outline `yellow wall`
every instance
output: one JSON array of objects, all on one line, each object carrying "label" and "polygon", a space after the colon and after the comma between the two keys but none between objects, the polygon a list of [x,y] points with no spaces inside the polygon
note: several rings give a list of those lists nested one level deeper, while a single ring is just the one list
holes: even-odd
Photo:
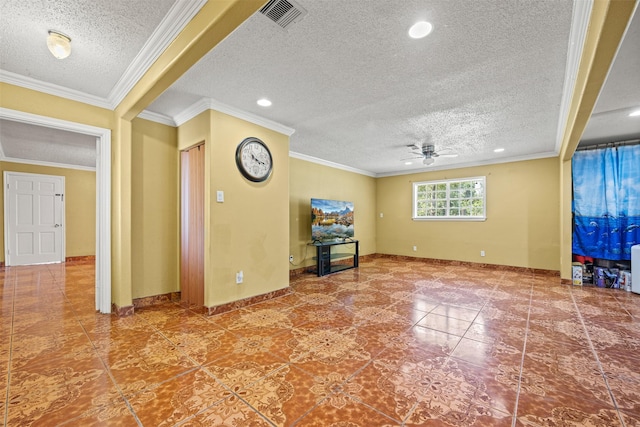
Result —
[{"label": "yellow wall", "polygon": [[354,203],[354,234],[359,243],[360,254],[364,255],[376,253],[376,223],[375,219],[376,205],[376,179],[371,177],[326,166],[290,157],[289,208],[289,231],[290,237],[289,254],[294,256],[294,263],[288,268],[293,269],[314,265],[316,261],[311,258],[315,256],[314,249],[308,246],[311,236],[310,198],[319,198],[350,201]]},{"label": "yellow wall", "polygon": [[[120,306],[131,305],[131,298],[160,294],[178,290],[178,278],[178,155],[175,129],[155,123],[136,119],[131,130],[132,135],[131,166],[118,163],[119,157],[112,155],[113,173],[122,168],[126,174],[131,174],[131,201],[135,208],[131,213],[132,228],[131,233],[131,264],[125,258],[126,268],[130,267],[131,273],[130,289],[118,285],[117,276],[120,266],[114,264],[113,273],[112,300]],[[112,111],[0,82],[0,106],[6,108],[108,129],[112,130],[112,153],[118,152],[116,121]],[[84,210],[72,207],[70,194],[66,205],[67,225],[67,256],[95,254],[95,173],[91,172],[91,179],[80,179],[83,185],[91,189],[91,194],[82,199],[92,210],[92,218],[81,221],[69,217]],[[119,239],[117,218],[122,216],[119,206],[120,201],[118,185],[112,185],[113,220],[112,225],[112,247],[116,249]],[[74,244],[74,236],[69,237],[70,229],[85,224],[82,231],[76,233],[79,244]],[[66,178],[67,195],[70,191],[70,178]],[[57,174],[41,170],[37,173]],[[88,173],[80,171],[70,170],[74,173]],[[90,216],[82,214],[83,219]]]},{"label": "yellow wall", "polygon": [[[64,168],[32,165],[6,162],[0,162],[0,175],[4,176],[5,171],[61,176],[65,176],[65,257],[95,255],[96,241],[96,172]],[[0,260],[4,262],[4,227],[0,227]],[[4,198],[1,197],[0,222],[4,225]]]},{"label": "yellow wall", "polygon": [[[363,253],[375,252],[392,253],[554,269],[558,269],[560,257],[558,246],[562,235],[563,257],[562,276],[568,278],[570,271],[570,215],[567,210],[570,198],[568,157],[562,156],[561,170],[551,170],[545,160],[379,179],[375,181],[377,213],[384,212],[385,218],[375,216],[356,222],[356,234],[363,244]],[[143,201],[137,199],[132,203],[146,211],[157,202],[145,196],[147,181],[154,175],[148,168],[146,145],[135,148],[136,154],[130,151],[130,128],[119,117],[131,118],[144,108],[187,69],[256,10],[263,2],[238,0],[225,2],[208,2],[119,107],[119,113],[0,82],[0,107],[111,129],[113,133],[112,227],[113,299],[119,306],[129,305],[132,296],[154,292],[155,288],[138,287],[132,279],[142,273],[130,264],[141,259],[132,247],[150,251],[148,230],[131,230],[142,218],[133,211],[130,203],[142,189]],[[217,262],[218,239],[228,233],[233,239],[240,236],[245,253],[233,242],[233,253],[222,252],[223,260],[229,257],[234,261],[232,270],[245,265],[247,255],[259,260],[247,280],[255,280],[256,275],[270,278],[262,288],[249,283],[207,295],[207,302],[224,301],[280,287],[280,260],[289,254],[278,253],[287,249],[293,254],[304,242],[300,200],[314,195],[316,187],[306,170],[295,172],[303,177],[303,183],[292,185],[292,200],[281,203],[282,194],[287,194],[279,178],[274,177],[269,191],[256,192],[254,187],[243,188],[229,168],[227,158],[218,158],[228,147],[213,146],[206,159],[207,201],[218,186],[230,188],[234,197],[256,197],[257,203],[269,199],[273,210],[283,210],[266,224],[275,231],[265,233],[254,229],[255,217],[245,218],[245,208],[256,209],[247,199],[232,208],[208,204],[206,216],[214,227],[206,239],[210,262]],[[472,176],[486,173],[488,179],[489,219],[483,223],[411,222],[410,179]],[[621,35],[635,6],[635,2],[601,1],[595,3],[591,22],[597,24],[601,19],[607,32],[600,36],[601,25],[589,25],[595,29],[593,40],[602,40],[596,50],[607,63],[597,69],[593,79],[599,86],[603,81]],[[241,133],[231,129],[253,129],[274,136],[262,128],[236,124],[214,130],[203,127],[204,139],[217,144],[229,144],[217,138]],[[291,218],[298,221],[291,225],[292,240],[279,244],[289,228],[283,227],[278,218],[289,218],[288,205],[292,210]],[[360,235],[363,220],[377,223],[371,240]],[[268,244],[269,253],[268,261],[275,260],[277,273],[262,262],[260,248]],[[205,274],[220,278],[226,287],[229,271],[212,268]],[[250,220],[250,224],[239,220],[229,229],[224,229],[223,222],[233,216]],[[594,86],[591,90],[593,99],[583,111],[588,117],[599,89]],[[288,162],[286,155],[277,159],[283,170]],[[171,219],[164,218],[153,226],[163,228]],[[169,153],[164,150],[158,157],[168,162]],[[479,248],[487,251],[487,258],[479,258]],[[145,283],[150,276],[144,260]],[[279,134],[274,140],[283,141],[289,141]],[[418,245],[417,253],[410,250],[412,245]],[[564,206],[562,213],[558,210],[558,201]],[[256,239],[245,239],[252,231]],[[557,214],[555,219],[550,219],[552,211]],[[331,177],[339,172],[325,172]],[[262,202],[257,209],[265,209]],[[161,136],[158,141],[169,141]]]},{"label": "yellow wall", "polygon": [[[287,136],[217,111],[209,110],[181,126],[178,132],[178,146],[183,149],[205,140],[205,243],[205,306],[211,307],[288,287],[288,268],[289,224],[288,201],[289,166],[288,159],[289,141]],[[264,183],[253,183],[245,179],[236,168],[235,151],[240,142],[250,136],[259,138],[267,144],[273,157],[274,169],[270,178]],[[243,270],[244,282],[239,285],[235,283],[236,272]],[[224,190],[224,203],[216,203],[216,193]]]},{"label": "yellow wall", "polygon": [[[288,287],[288,249],[289,239],[288,226],[289,138],[285,135],[219,112],[211,111],[212,123],[212,142],[210,154],[210,241],[211,249],[208,269],[210,284],[205,290],[205,304],[212,306]],[[263,183],[254,183],[247,180],[240,174],[235,163],[235,153],[238,143],[250,136],[263,140],[270,149],[273,159],[273,171],[271,177]],[[216,190],[225,191],[225,203],[214,203]],[[235,274],[241,269],[244,273],[244,283],[240,285],[235,284]]]},{"label": "yellow wall", "polygon": [[[206,281],[205,305],[213,306],[287,287],[289,269],[313,264],[306,251],[309,240],[308,204],[311,197],[353,200],[356,207],[356,236],[361,242],[361,254],[382,253],[559,270],[560,175],[556,158],[377,179],[288,157],[288,137],[215,111],[207,111],[176,129],[136,119],[132,125],[131,178],[131,285],[112,288],[114,302],[121,306],[129,305],[131,299],[179,290],[179,150],[205,140],[205,219],[210,231],[205,237]],[[471,176],[487,175],[489,220],[481,223],[443,222],[415,222],[411,220],[411,181]],[[115,130],[114,112],[0,83],[0,106]],[[275,159],[275,171],[268,183],[256,184],[246,181],[237,170],[234,159],[235,148],[246,136],[257,136],[269,144]],[[91,231],[80,232],[82,242],[88,249],[75,249],[71,239],[67,239],[67,256],[93,254],[95,249],[95,219],[91,219]],[[225,203],[215,203],[215,190],[225,190]],[[244,270],[245,284],[235,285],[235,272]],[[120,215],[116,197],[113,215]],[[288,263],[289,254],[294,255],[294,266]],[[479,257],[479,250],[486,250],[486,258]],[[90,199],[94,210],[95,196],[94,192]],[[88,186],[95,192],[95,180]],[[419,247],[416,253],[410,249],[415,245]],[[73,210],[67,204],[67,216]]]},{"label": "yellow wall", "polygon": [[109,129],[113,128],[113,112],[109,110],[93,106],[79,102],[8,84],[0,82],[0,107],[63,120]]},{"label": "yellow wall", "polygon": [[177,128],[178,142],[178,150],[184,150],[189,148],[204,141],[208,143],[211,136],[211,115],[210,110],[207,110]]},{"label": "yellow wall", "polygon": [[132,175],[132,297],[137,298],[179,291],[179,171],[179,159],[176,128],[141,119],[134,119],[132,125]]},{"label": "yellow wall", "polygon": [[[384,218],[377,217],[377,249],[379,253],[534,268],[558,271],[560,266],[559,183],[558,158],[545,159],[499,164],[494,165],[380,178],[377,183],[378,214],[383,212]],[[412,221],[412,182],[469,177],[486,176],[487,196],[487,220],[482,222],[446,221]],[[480,250],[485,250],[486,257],[480,257]],[[417,245],[417,252],[411,249]]]}]

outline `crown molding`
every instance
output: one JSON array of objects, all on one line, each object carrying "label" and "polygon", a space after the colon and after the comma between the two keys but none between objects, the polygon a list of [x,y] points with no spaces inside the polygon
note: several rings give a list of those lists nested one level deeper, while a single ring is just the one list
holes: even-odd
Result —
[{"label": "crown molding", "polygon": [[592,113],[591,118],[604,117],[604,116],[613,115],[620,115],[620,114],[628,116],[631,113],[637,110],[638,110],[638,106],[633,106],[631,107],[624,107],[611,110],[601,111],[597,113]]},{"label": "crown molding", "polygon": [[25,164],[50,167],[69,169],[77,170],[90,171],[96,172],[96,167],[84,166],[51,162],[35,160],[5,157],[0,157],[0,161],[5,162],[21,164]]},{"label": "crown molding", "polygon": [[556,137],[555,151],[560,153],[565,132],[572,99],[575,91],[575,86],[583,50],[584,44],[594,0],[575,0],[573,3],[573,10],[571,27],[569,37],[569,42],[565,72],[565,76],[561,101],[559,118]]},{"label": "crown molding", "polygon": [[180,126],[185,123],[192,119],[206,110],[210,109],[209,104],[207,99],[203,98],[188,107],[181,112],[174,116],[173,115],[173,119],[176,124],[176,126]]},{"label": "crown molding", "polygon": [[289,151],[289,157],[290,157],[310,162],[329,167],[359,174],[375,178],[377,174],[364,170],[351,167],[337,163],[321,159],[303,154],[295,152]]},{"label": "crown molding", "polygon": [[102,138],[110,138],[111,133],[110,129],[102,128],[94,126],[55,118],[47,116],[43,116],[11,109],[0,107],[0,119],[7,119],[23,123],[32,124],[57,129],[86,134]]},{"label": "crown molding", "polygon": [[536,160],[547,158],[557,157],[559,153],[553,152],[546,152],[534,154],[509,157],[497,159],[493,159],[488,161],[478,161],[462,163],[453,165],[439,166],[426,166],[420,169],[415,169],[403,171],[378,173],[374,175],[378,178],[414,174],[446,170],[460,169],[472,167],[485,166],[523,161]]},{"label": "crown molding", "polygon": [[64,87],[17,74],[4,70],[0,70],[0,82],[14,85],[60,97],[111,110],[114,108],[107,99]]},{"label": "crown molding", "polygon": [[182,0],[174,3],[174,4],[144,45],[138,54],[127,68],[112,90],[109,95],[109,103],[115,108],[120,103],[152,65],[190,21],[200,10],[206,4],[207,0]]},{"label": "crown molding", "polygon": [[375,178],[379,178],[414,174],[437,171],[459,169],[480,166],[487,166],[495,164],[509,163],[521,161],[535,160],[553,157],[557,157],[559,153],[553,152],[547,152],[530,155],[517,156],[487,161],[482,161],[470,162],[459,164],[443,166],[426,166],[420,169],[415,169],[400,171],[396,171],[380,173],[376,173],[351,167],[295,152],[289,151],[289,157],[298,159],[337,169],[339,169]]},{"label": "crown molding", "polygon": [[207,110],[215,110],[263,127],[286,135],[291,136],[296,130],[286,126],[257,115],[247,112],[212,99],[203,98],[189,107],[173,118],[177,126],[181,125]]},{"label": "crown molding", "polygon": [[114,110],[150,67],[205,4],[207,0],[182,0],[175,3],[144,45],[141,50],[128,67],[111,91],[108,98],[104,98],[61,86],[49,83],[0,69],[0,82],[6,83],[91,105],[110,110]]},{"label": "crown molding", "polygon": [[174,127],[177,126],[175,121],[171,117],[158,113],[146,110],[144,110],[136,117],[143,119]]},{"label": "crown molding", "polygon": [[249,122],[289,136],[291,136],[296,130],[276,122],[254,114],[233,107],[212,99],[209,99],[210,110],[211,109],[236,117]]}]

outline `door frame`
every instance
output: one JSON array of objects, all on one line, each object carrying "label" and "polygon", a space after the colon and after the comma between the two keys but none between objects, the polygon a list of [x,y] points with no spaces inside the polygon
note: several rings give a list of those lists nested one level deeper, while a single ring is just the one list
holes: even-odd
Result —
[{"label": "door frame", "polygon": [[[3,189],[4,217],[4,249],[5,265],[8,266],[10,265],[8,261],[11,257],[9,253],[9,241],[10,237],[9,232],[10,225],[9,220],[8,200],[9,200],[7,193],[7,184],[9,176],[38,177],[46,177],[57,178],[62,181],[62,194],[65,194],[65,177],[60,175],[39,174],[10,171],[4,171],[3,176],[5,185]],[[61,257],[57,262],[65,262],[66,252],[66,232],[65,209],[65,204],[61,203],[61,210],[62,231],[61,240]],[[15,205],[10,206],[15,207]]]},{"label": "door frame", "polygon": [[106,314],[111,313],[111,179],[111,130],[83,124],[24,112],[0,107],[0,118],[19,122],[90,135],[96,137],[96,251],[95,278],[96,294],[95,298],[96,310]]}]

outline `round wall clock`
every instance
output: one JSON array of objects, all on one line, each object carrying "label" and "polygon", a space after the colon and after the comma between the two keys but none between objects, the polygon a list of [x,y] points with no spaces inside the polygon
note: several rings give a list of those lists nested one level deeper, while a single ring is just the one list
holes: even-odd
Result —
[{"label": "round wall clock", "polygon": [[273,162],[270,151],[264,142],[254,137],[250,137],[243,140],[238,146],[236,152],[236,163],[239,170],[245,178],[253,182],[262,182],[268,179],[272,172]]}]

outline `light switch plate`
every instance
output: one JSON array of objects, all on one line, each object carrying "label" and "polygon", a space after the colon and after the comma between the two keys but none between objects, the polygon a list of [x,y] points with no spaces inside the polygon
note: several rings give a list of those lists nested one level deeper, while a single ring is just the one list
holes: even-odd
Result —
[{"label": "light switch plate", "polygon": [[216,194],[216,201],[221,203],[224,202],[224,191],[218,190]]}]

